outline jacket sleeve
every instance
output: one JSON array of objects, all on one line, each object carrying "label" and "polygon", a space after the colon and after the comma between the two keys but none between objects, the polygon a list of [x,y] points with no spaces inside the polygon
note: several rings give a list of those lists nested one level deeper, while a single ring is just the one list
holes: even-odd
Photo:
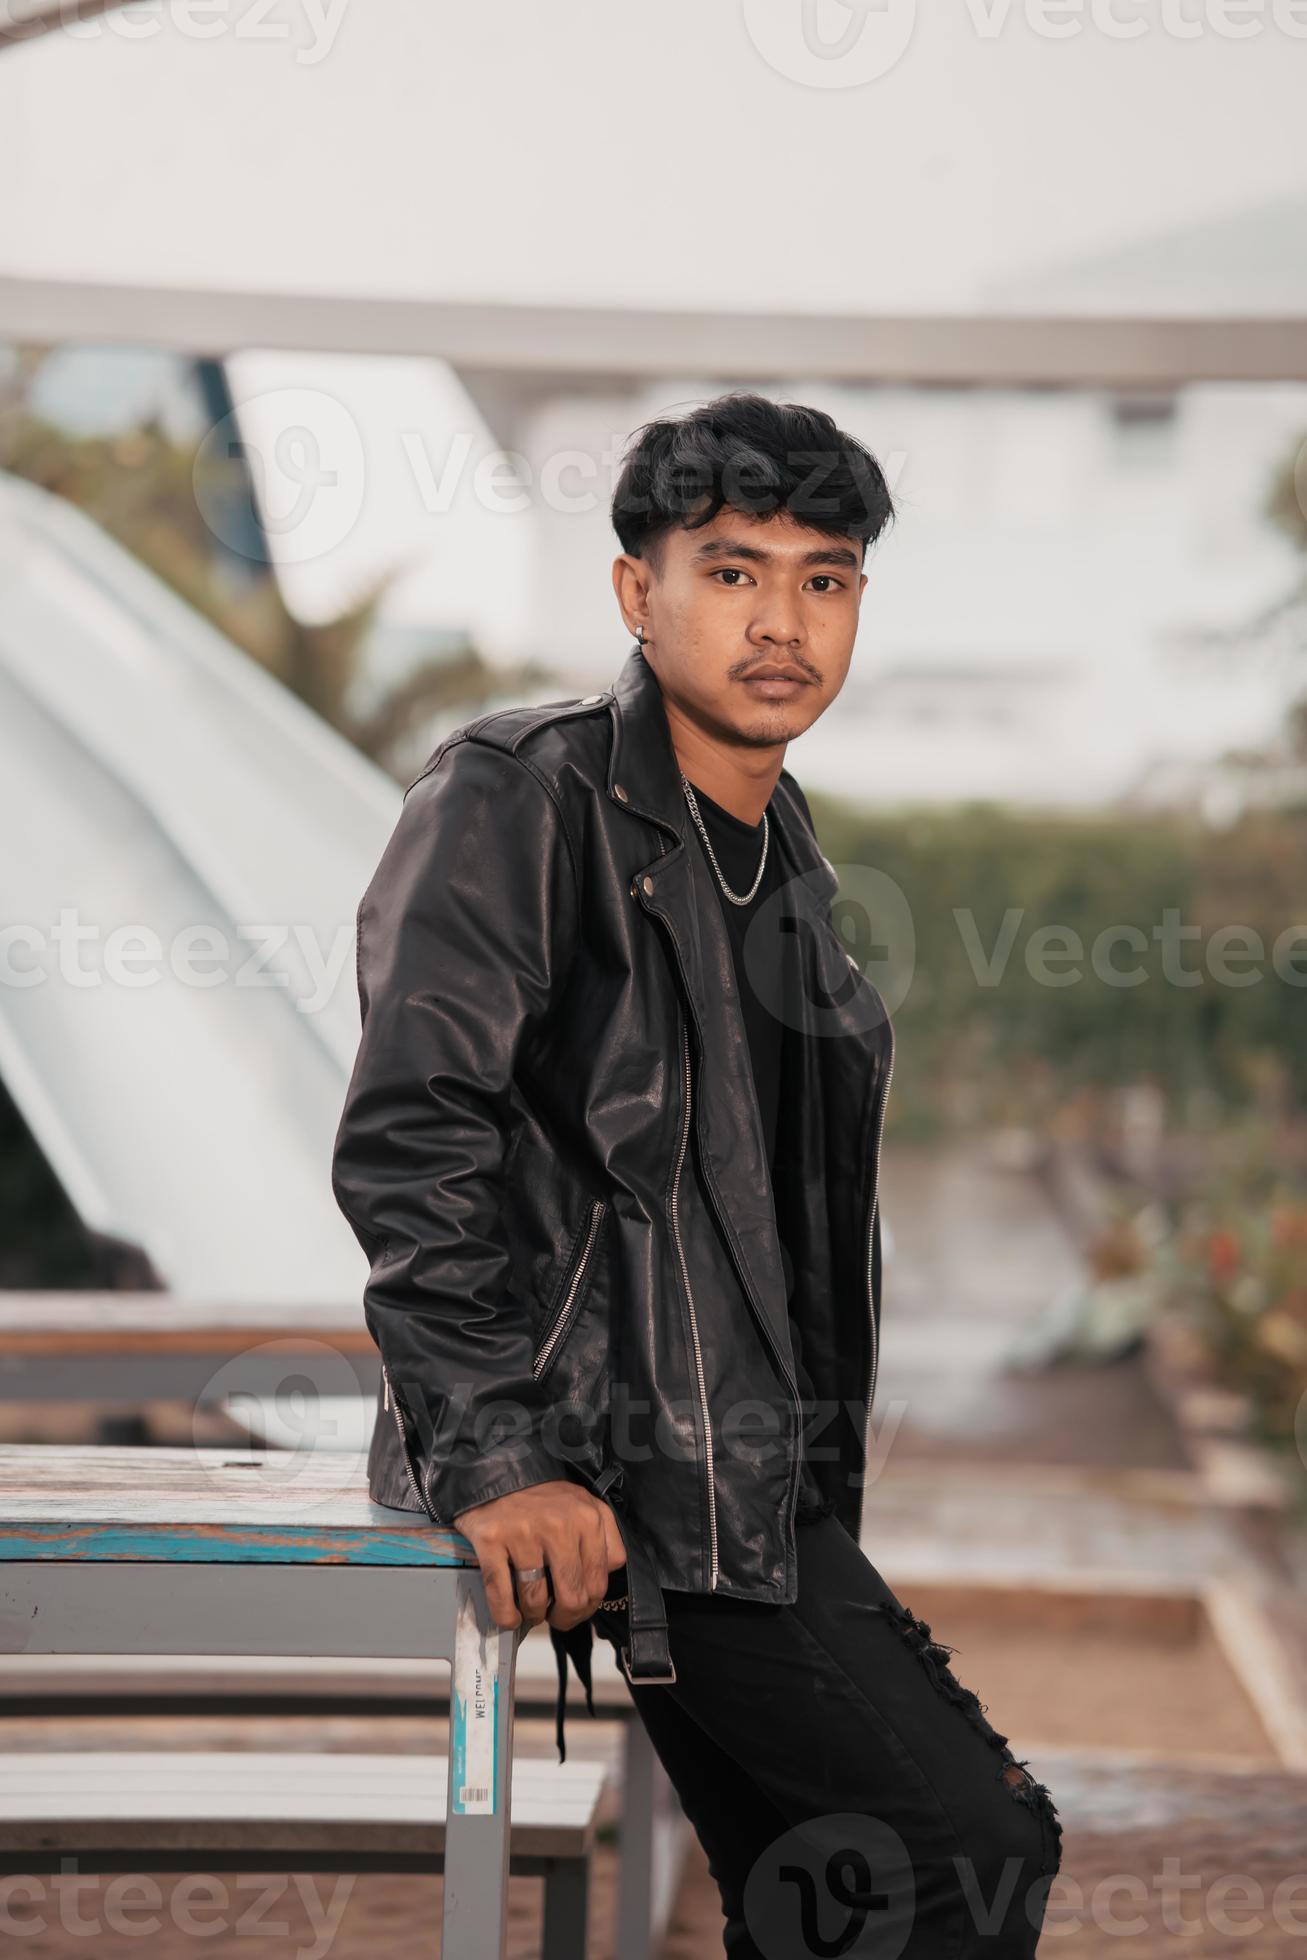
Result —
[{"label": "jacket sleeve", "polygon": [[332,1192],[371,1261],[363,1308],[398,1401],[417,1428],[422,1451],[417,1472],[440,1519],[521,1487],[571,1474],[541,1436],[545,1399],[532,1378],[532,1331],[525,1304],[510,1291],[510,1258],[501,1226],[511,1086],[520,1057],[559,995],[578,930],[577,880],[570,841],[553,794],[527,761],[459,735],[409,788],[391,836],[357,910],[357,960],[361,1035],[332,1154]]}]

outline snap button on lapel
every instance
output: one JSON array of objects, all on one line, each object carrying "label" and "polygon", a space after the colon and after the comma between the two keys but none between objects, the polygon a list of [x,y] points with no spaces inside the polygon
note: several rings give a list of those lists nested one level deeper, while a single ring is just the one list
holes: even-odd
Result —
[{"label": "snap button on lapel", "polygon": [[620,800],[625,803],[629,800],[627,793],[623,787],[618,783],[614,783],[613,788],[614,795]]},{"label": "snap button on lapel", "polygon": [[641,879],[642,888],[646,895],[652,894],[654,890],[654,881],[651,876],[646,875]]}]

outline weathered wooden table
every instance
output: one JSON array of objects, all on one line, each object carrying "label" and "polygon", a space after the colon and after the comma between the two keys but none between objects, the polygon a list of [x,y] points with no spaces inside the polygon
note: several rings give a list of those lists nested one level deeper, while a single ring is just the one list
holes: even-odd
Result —
[{"label": "weathered wooden table", "polygon": [[378,1393],[381,1357],[356,1303],[278,1305],[195,1301],[164,1292],[26,1292],[0,1289],[0,1400],[145,1401],[159,1397],[214,1404],[238,1394],[275,1395],[303,1382],[308,1398]]},{"label": "weathered wooden table", "polygon": [[[265,1419],[274,1406],[281,1417],[275,1442],[302,1455],[352,1448],[358,1465],[365,1465],[371,1406],[380,1387],[379,1354],[356,1304],[280,1306],[188,1300],[165,1292],[29,1292],[0,1290],[0,1400],[124,1402],[132,1405],[162,1397],[218,1408],[264,1440]],[[609,1673],[620,1684],[606,1644],[596,1642],[595,1667],[600,1698],[625,1724],[619,1922],[623,1960],[647,1960],[668,1921],[687,1837],[685,1821],[622,1684],[620,1700],[603,1694]],[[528,1666],[527,1712],[551,1713],[553,1689]],[[360,1708],[374,1700],[353,1679],[349,1691]],[[359,1420],[348,1409],[351,1396],[361,1397]],[[222,1682],[219,1699],[232,1699],[229,1681]],[[104,1694],[113,1699],[118,1685],[110,1680]],[[138,1682],[137,1693],[160,1692]]]},{"label": "weathered wooden table", "polygon": [[457,1534],[369,1502],[362,1475],[347,1455],[328,1452],[233,1453],[219,1449],[125,1449],[41,1445],[0,1447],[0,1653],[125,1653],[446,1658],[452,1663],[442,1960],[493,1960],[504,1954],[516,1631],[501,1632],[490,1620],[470,1545]]}]

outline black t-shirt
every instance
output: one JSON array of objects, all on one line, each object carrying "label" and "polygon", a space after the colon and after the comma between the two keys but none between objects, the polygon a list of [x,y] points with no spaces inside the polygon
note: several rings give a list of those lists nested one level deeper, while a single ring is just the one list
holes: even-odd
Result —
[{"label": "black t-shirt", "polygon": [[[746,962],[744,941],[756,916],[783,880],[783,870],[773,837],[769,844],[766,864],[755,895],[743,906],[728,899],[704,850],[705,865],[718,899],[731,946],[770,1171],[775,1163],[784,1049],[794,1023],[789,1007],[797,981],[792,964],[793,935],[762,930],[752,937]],[[763,844],[763,821],[751,826],[716,802],[692,782],[698,808],[724,878],[736,893],[749,892],[756,878]],[[795,1511],[797,1517],[824,1515],[829,1511],[805,1462]],[[802,1363],[800,1333],[791,1314],[790,1324],[796,1383],[806,1404],[814,1398],[812,1383]],[[703,851],[703,840],[691,817],[693,836]],[[783,1014],[776,1013],[776,1001],[783,1003]]]}]

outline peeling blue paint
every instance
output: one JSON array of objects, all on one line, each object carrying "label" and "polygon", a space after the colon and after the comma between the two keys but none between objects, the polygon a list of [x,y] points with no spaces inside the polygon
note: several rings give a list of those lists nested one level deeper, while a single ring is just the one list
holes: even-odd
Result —
[{"label": "peeling blue paint", "polygon": [[0,1538],[0,1563],[51,1560],[96,1562],[123,1561],[449,1567],[471,1566],[477,1563],[470,1543],[454,1532],[408,1531],[299,1531],[270,1527],[224,1525],[146,1528],[111,1524],[83,1526],[36,1524],[15,1530],[12,1523]]}]

